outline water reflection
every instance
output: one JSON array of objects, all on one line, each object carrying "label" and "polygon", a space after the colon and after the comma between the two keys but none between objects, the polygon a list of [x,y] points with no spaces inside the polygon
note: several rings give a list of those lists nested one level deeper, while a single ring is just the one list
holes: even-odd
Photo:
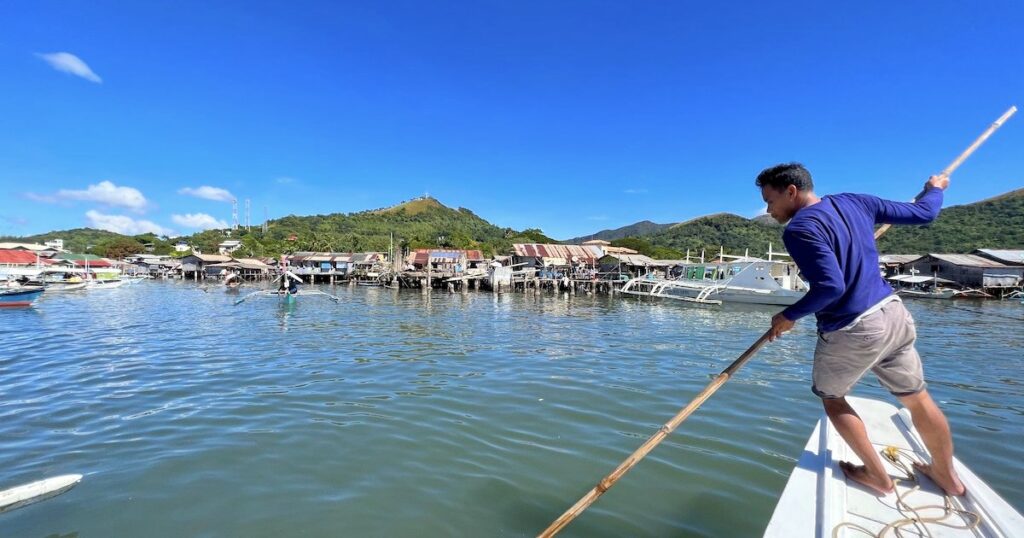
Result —
[{"label": "water reflection", "polygon": [[[597,295],[419,292],[357,287],[312,287],[341,297],[341,304],[311,297],[289,305],[267,298],[234,308],[230,294],[198,292],[192,283],[151,283],[121,288],[121,294],[44,297],[36,309],[4,313],[0,363],[0,460],[6,464],[0,487],[65,472],[88,473],[80,489],[0,519],[0,536],[41,536],[71,528],[90,536],[129,536],[144,527],[152,537],[181,535],[334,536],[340,527],[353,535],[532,535],[647,438],[763,333],[775,308],[731,306],[716,309]],[[615,499],[582,517],[575,532],[588,536],[663,535],[758,536],[821,408],[807,386],[815,331],[802,322],[792,334],[765,348],[610,494]],[[953,425],[959,456],[1016,506],[1024,505],[1024,485],[1015,479],[1024,469],[1024,448],[1005,440],[1024,438],[1024,395],[1018,390],[1024,343],[1018,322],[930,304],[907,303],[917,319],[927,376]],[[858,395],[887,397],[872,379],[858,386]],[[742,503],[745,518],[716,518],[715,513]],[[1004,303],[978,307],[1007,317],[1017,314]],[[511,490],[518,518],[504,510]]]}]

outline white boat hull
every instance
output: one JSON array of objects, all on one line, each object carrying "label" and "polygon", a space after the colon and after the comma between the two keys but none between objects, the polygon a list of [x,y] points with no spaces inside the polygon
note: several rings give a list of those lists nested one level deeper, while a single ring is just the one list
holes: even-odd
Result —
[{"label": "white boat hull", "polygon": [[86,282],[80,282],[78,283],[48,283],[45,287],[47,293],[62,292],[77,290],[86,288],[87,284]]},{"label": "white boat hull", "polygon": [[45,479],[5,490],[0,491],[0,513],[9,511],[30,504],[56,496],[69,490],[81,481],[83,475],[75,474],[70,474]]},{"label": "white boat hull", "polygon": [[635,279],[631,284],[626,286],[621,290],[622,294],[689,301],[700,298],[705,301],[717,301],[725,303],[737,303],[788,306],[793,304],[803,297],[805,293],[786,290],[760,290],[731,286],[725,286],[719,289],[713,289],[702,295],[708,285],[704,284],[691,285],[684,281],[645,281],[641,279]]},{"label": "white boat hull", "polygon": [[[861,537],[867,534],[848,525],[857,525],[877,534],[889,524],[915,516],[913,512],[899,509],[895,492],[880,498],[858,484],[847,480],[838,465],[843,460],[861,463],[826,418],[821,417],[787,483],[764,535],[766,538]],[[951,498],[955,507],[980,515],[980,522],[975,529],[955,528],[934,523],[911,524],[902,528],[902,536],[962,537],[1019,537],[1024,530],[1024,517],[959,461],[955,460],[954,465],[968,492],[967,496]],[[899,410],[888,403],[860,398],[847,398],[863,419],[876,450],[892,446],[920,461],[930,461],[922,441],[913,427],[907,409]],[[943,506],[945,498],[940,489],[926,477],[919,477],[919,485],[903,478],[905,473],[883,458],[890,476],[902,479],[895,484],[904,501],[912,507]],[[944,517],[942,509],[922,508],[917,511],[923,518]],[[960,515],[950,514],[946,522],[952,525],[965,525],[965,520]],[[921,532],[922,525],[930,535]],[[895,536],[890,529],[888,536]]]},{"label": "white boat hull", "polygon": [[91,290],[100,289],[112,289],[120,287],[128,283],[124,280],[94,280],[88,282],[87,288]]}]

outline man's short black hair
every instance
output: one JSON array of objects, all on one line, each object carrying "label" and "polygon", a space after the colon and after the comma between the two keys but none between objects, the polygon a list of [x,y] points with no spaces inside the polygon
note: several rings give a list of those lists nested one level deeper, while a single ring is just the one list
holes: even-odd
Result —
[{"label": "man's short black hair", "polygon": [[795,185],[799,191],[813,191],[813,181],[810,173],[801,163],[787,163],[773,166],[762,171],[757,177],[755,182],[758,187],[762,187],[769,186],[776,190],[781,191],[785,190],[790,185]]}]

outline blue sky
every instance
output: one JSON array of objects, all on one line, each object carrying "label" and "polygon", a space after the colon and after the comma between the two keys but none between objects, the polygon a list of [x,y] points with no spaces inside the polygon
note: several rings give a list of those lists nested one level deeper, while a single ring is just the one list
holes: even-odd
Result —
[{"label": "blue sky", "polygon": [[[269,217],[357,211],[387,206],[427,193],[452,207],[466,207],[499,226],[540,228],[553,237],[566,238],[644,220],[675,222],[722,210],[752,217],[763,208],[752,180],[766,166],[796,159],[811,168],[819,193],[855,191],[908,200],[1010,105],[1024,105],[1024,2],[994,0],[989,2],[883,2],[832,7],[827,3],[727,2],[513,2],[7,2],[0,4],[0,126],[0,235],[21,235],[85,226],[135,233],[146,230],[184,234],[231,221],[230,198],[251,200],[253,224]],[[955,174],[945,205],[968,203],[1024,186],[1024,118],[1016,116]]]}]

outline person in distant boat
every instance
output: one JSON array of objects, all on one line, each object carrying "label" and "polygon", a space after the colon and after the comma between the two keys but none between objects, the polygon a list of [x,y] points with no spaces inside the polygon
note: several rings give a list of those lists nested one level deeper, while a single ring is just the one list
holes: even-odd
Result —
[{"label": "person in distant boat", "polygon": [[872,445],[863,422],[844,398],[868,370],[911,411],[913,420],[932,457],[932,463],[916,466],[950,495],[964,495],[965,489],[952,465],[953,445],[948,421],[927,392],[920,358],[915,348],[916,330],[912,316],[880,274],[874,235],[874,224],[925,224],[937,218],[949,179],[944,175],[932,176],[925,185],[925,193],[914,203],[900,203],[860,194],[815,195],[810,172],[797,162],[769,167],[757,175],[756,184],[760,188],[770,216],[786,226],[783,235],[785,246],[811,288],[804,297],[772,318],[769,339],[773,341],[792,329],[797,320],[810,314],[816,314],[818,333],[812,372],[812,391],[821,398],[829,420],[865,465],[840,464],[847,477],[881,494],[892,492],[894,485]]}]

